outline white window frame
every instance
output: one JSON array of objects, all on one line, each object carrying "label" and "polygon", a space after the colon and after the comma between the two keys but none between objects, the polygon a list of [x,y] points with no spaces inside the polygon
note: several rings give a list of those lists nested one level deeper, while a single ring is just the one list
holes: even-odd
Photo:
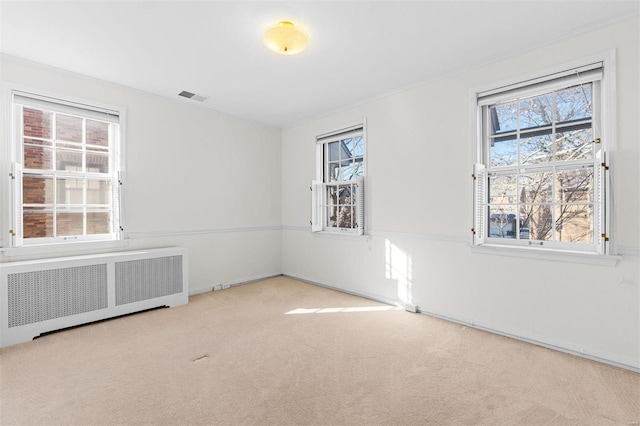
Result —
[{"label": "white window frame", "polygon": [[[615,255],[616,251],[612,179],[615,160],[616,136],[615,103],[616,105],[615,66],[615,51],[613,50],[587,58],[516,78],[471,90],[470,94],[471,138],[472,142],[473,214],[471,247],[473,252],[512,256],[608,265],[613,266],[620,257]],[[594,181],[599,173],[603,178],[598,192],[598,188],[593,188],[602,200],[597,202],[593,244],[563,243],[528,244],[524,241],[485,237],[488,230],[488,203],[486,190],[488,183],[486,168],[488,157],[484,139],[483,107],[517,98],[532,96],[575,84],[582,81],[590,81],[597,72],[592,70],[602,67],[602,76],[596,78],[600,87],[594,97],[600,95],[600,109],[599,118],[594,114],[594,138],[600,138],[601,142],[600,150],[607,158],[594,160],[603,163],[607,166],[594,169]]]},{"label": "white window frame", "polygon": [[[361,236],[366,234],[366,224],[365,179],[367,171],[366,132],[366,119],[359,122],[343,126],[338,129],[316,135],[315,143],[316,157],[316,177],[311,183],[312,206],[311,211],[311,232],[318,233],[340,235]],[[327,160],[325,161],[328,144],[342,139],[350,134],[361,135],[363,146],[363,174],[348,181],[336,181],[326,182],[325,178],[329,173]],[[328,204],[328,188],[339,185],[353,185],[356,189],[356,198],[354,203],[355,221],[357,225],[353,228],[347,228],[331,227],[327,225],[326,213]]]},{"label": "white window frame", "polygon": [[[2,175],[2,185],[1,192],[3,201],[2,220],[2,236],[0,250],[6,256],[14,256],[112,248],[126,246],[124,231],[124,189],[126,108],[99,103],[34,89],[3,81],[0,90],[0,102],[2,122],[11,124],[4,126],[0,134],[2,142],[2,160],[0,164]],[[55,107],[58,112],[67,113],[82,111],[97,118],[100,114],[111,115],[111,122],[117,122],[117,132],[111,134],[109,157],[109,177],[112,189],[111,218],[111,231],[107,234],[70,237],[22,239],[22,181],[23,147],[20,139],[21,131],[20,126],[22,117],[18,99],[22,99],[36,108]]]}]

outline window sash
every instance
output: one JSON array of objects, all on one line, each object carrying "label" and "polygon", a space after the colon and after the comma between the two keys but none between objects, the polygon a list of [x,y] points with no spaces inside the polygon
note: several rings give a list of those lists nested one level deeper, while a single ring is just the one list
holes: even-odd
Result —
[{"label": "window sash", "polygon": [[[338,134],[331,137],[323,139],[321,144],[323,173],[322,180],[327,183],[331,182],[334,183],[339,180],[331,180],[332,173],[331,168],[332,165],[338,168],[340,171],[344,168],[360,164],[362,168],[359,175],[364,174],[364,139],[362,130],[357,130]],[[357,138],[359,136],[362,140],[362,154],[348,156],[343,158],[343,146],[341,144],[338,150],[338,159],[330,159],[330,145],[334,143],[341,143],[346,140]],[[357,175],[356,175],[348,182],[355,182]]]},{"label": "window sash", "polygon": [[[565,161],[555,157],[556,149],[554,141],[552,161],[528,164],[520,164],[520,139],[542,132],[552,135],[555,142],[555,134],[570,130],[577,126],[592,129],[593,140],[600,138],[601,96],[602,62],[584,67],[536,79],[478,94],[477,103],[481,120],[480,155],[481,162],[474,167],[474,245],[481,245],[485,243],[512,246],[527,246],[578,251],[604,253],[604,245],[601,235],[605,227],[604,202],[605,181],[601,164],[604,153],[603,144],[594,144],[592,159],[585,159]],[[491,207],[499,207],[505,203],[491,203],[489,197],[489,180],[490,176],[513,175],[518,179],[523,175],[543,171],[551,171],[553,184],[552,201],[540,205],[549,205],[553,213],[551,225],[552,241],[538,241],[520,237],[521,205],[530,205],[520,201],[517,192],[515,202],[515,223],[516,229],[514,238],[491,237]],[[515,130],[490,136],[490,118],[488,112],[491,107],[500,103],[515,102],[525,98],[542,95],[580,84],[593,83],[592,111],[591,118],[569,122],[556,123],[555,118],[550,125],[539,128],[520,129],[519,124]],[[566,205],[580,205],[592,208],[590,224],[593,234],[591,242],[565,242],[556,240],[557,226],[557,209]],[[590,202],[562,203],[556,200],[555,183],[557,173],[564,170],[572,170],[586,167],[593,168],[593,179]],[[518,148],[515,164],[491,166],[491,140],[496,141],[515,140]]]},{"label": "window sash", "polygon": [[[312,181],[311,185],[312,203],[312,217],[311,222],[312,232],[328,231],[331,232],[349,232],[358,235],[364,235],[364,177],[358,176],[354,181],[346,181],[326,183],[318,181]],[[351,211],[350,221],[352,226],[348,227],[332,226],[329,224],[330,218],[328,212],[331,207],[339,207],[341,206],[349,206]],[[339,187],[351,186],[351,202],[346,204],[336,203],[330,203],[329,199],[331,190],[339,190]],[[355,195],[352,193],[355,188]]]},{"label": "window sash", "polygon": [[[538,172],[542,171],[550,173],[550,191],[551,200],[525,201],[519,199],[522,188],[521,177],[532,172],[517,170],[510,172],[501,171],[494,173],[488,173],[485,183],[490,189],[488,182],[492,177],[509,176],[515,176],[515,201],[490,201],[492,194],[488,190],[479,204],[486,219],[482,221],[482,225],[475,225],[480,229],[488,229],[484,242],[495,244],[538,245],[553,248],[570,247],[574,250],[592,251],[594,246],[598,245],[598,188],[597,175],[600,171],[601,166],[591,166],[587,168],[592,169],[591,179],[592,183],[591,196],[586,199],[560,201],[556,199],[559,190],[556,177],[559,172],[578,169],[587,167],[573,167],[569,166],[553,168],[537,169]],[[592,242],[572,242],[560,241],[558,233],[563,231],[557,227],[566,222],[567,218],[571,219],[571,208],[582,208],[591,209],[592,216],[590,221],[592,237]],[[548,207],[550,214],[550,239],[541,240],[530,238],[531,224],[525,225],[521,223],[529,218],[523,214],[523,209],[529,209],[534,210],[541,207]],[[508,232],[513,232],[512,237],[498,236],[492,236],[491,230],[501,226],[492,220],[492,211],[501,209],[513,211],[514,217],[507,222],[504,222],[503,228],[508,227]],[[524,236],[522,235],[523,229],[528,233]],[[570,209],[561,212],[558,209]]]},{"label": "window sash", "polygon": [[[120,140],[119,113],[112,110],[36,95],[23,96],[22,92],[14,91],[12,107],[15,128],[13,144],[16,160],[13,164],[12,195],[12,236],[9,247],[32,246],[43,246],[47,244],[74,241],[113,241],[121,238],[121,181],[119,167],[119,150],[118,145]],[[56,136],[56,114],[71,115],[82,118],[82,141],[77,143],[60,142],[65,145],[77,146],[76,152],[82,155],[82,171],[70,170],[56,170],[57,165],[55,159],[58,142]],[[23,203],[23,179],[24,175],[48,177],[53,180],[53,202],[43,204]],[[23,111],[25,107],[53,113],[49,138],[24,136]],[[41,211],[51,215],[53,236],[24,238],[25,211],[30,210]],[[51,165],[48,169],[24,168],[24,146],[29,144],[26,140],[33,140],[47,142],[47,149],[51,149]],[[58,204],[56,179],[82,179],[82,203]],[[107,132],[108,140],[106,145],[87,145],[86,120],[102,121],[108,123]],[[82,215],[82,233],[77,232],[73,235],[57,235],[58,216],[62,213],[71,213]],[[108,183],[110,201],[105,204],[90,203],[87,198],[88,182],[96,180]],[[87,171],[87,155],[103,155],[107,157],[108,172]],[[97,213],[107,214],[108,222],[102,221],[98,229],[89,227],[90,216]]]}]

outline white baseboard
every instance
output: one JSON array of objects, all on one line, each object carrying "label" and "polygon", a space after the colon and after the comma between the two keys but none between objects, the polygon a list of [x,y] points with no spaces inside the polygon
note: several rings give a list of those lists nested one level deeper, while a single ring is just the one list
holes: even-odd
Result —
[{"label": "white baseboard", "polygon": [[[283,274],[277,273],[268,274],[262,275],[230,281],[226,281],[221,283],[225,288],[238,286],[280,276]],[[209,286],[194,288],[196,289],[190,289],[189,296],[193,296],[204,293],[209,292],[214,290],[215,285],[209,285]]]},{"label": "white baseboard", "polygon": [[417,306],[413,305],[408,305],[401,301],[362,292],[356,292],[347,290],[337,287],[300,277],[286,274],[281,274],[284,276],[303,282],[352,295],[360,297],[389,305],[398,307],[413,312],[418,312],[419,310]]}]

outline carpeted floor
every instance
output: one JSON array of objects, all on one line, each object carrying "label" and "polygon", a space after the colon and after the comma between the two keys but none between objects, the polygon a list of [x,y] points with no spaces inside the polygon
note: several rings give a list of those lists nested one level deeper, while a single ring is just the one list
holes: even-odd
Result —
[{"label": "carpeted floor", "polygon": [[0,350],[0,425],[96,424],[278,424],[312,424],[557,425],[640,425],[640,375],[626,371],[404,310],[282,277],[191,297],[188,306],[157,310],[61,332]]}]

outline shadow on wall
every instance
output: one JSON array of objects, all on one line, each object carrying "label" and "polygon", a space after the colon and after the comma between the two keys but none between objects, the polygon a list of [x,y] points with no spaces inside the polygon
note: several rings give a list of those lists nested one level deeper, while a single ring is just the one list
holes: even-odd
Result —
[{"label": "shadow on wall", "polygon": [[412,294],[412,258],[395,244],[388,239],[385,239],[385,279],[396,281],[398,299],[409,306],[413,305]]}]

